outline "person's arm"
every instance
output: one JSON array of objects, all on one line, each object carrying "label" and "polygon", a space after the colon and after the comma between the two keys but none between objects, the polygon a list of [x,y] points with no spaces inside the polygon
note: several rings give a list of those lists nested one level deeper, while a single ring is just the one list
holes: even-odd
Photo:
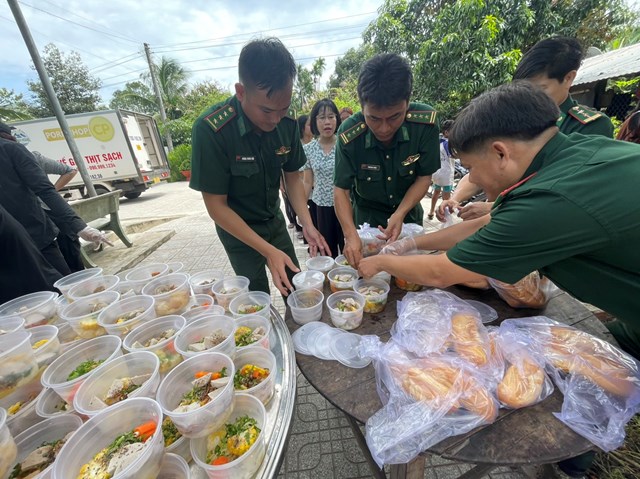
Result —
[{"label": "person's arm", "polygon": [[362,242],[358,234],[353,218],[353,211],[350,196],[350,191],[345,189],[334,186],[334,206],[335,212],[342,229],[345,240],[343,253],[351,266],[357,267],[362,258]]},{"label": "person's arm", "polygon": [[77,175],[78,171],[77,170],[73,170],[69,172],[60,176],[54,185],[54,187],[56,191],[60,191],[62,189]]},{"label": "person's arm", "polygon": [[[436,211],[437,218],[441,221],[445,221],[444,216],[445,208],[448,208],[451,213],[463,202],[480,193],[483,190],[469,181],[469,173],[460,180],[451,197],[449,200],[443,200]],[[490,202],[478,202],[465,205],[459,212],[458,216],[464,220],[474,219],[489,213],[493,204]]]},{"label": "person's arm", "polygon": [[318,252],[324,255],[330,254],[330,250],[324,238],[313,224],[307,205],[307,199],[300,171],[289,172],[285,171],[284,173],[287,195],[303,229],[303,234],[309,245],[309,252],[312,257]]},{"label": "person's arm", "polygon": [[406,216],[425,196],[431,182],[431,176],[419,176],[411,187],[406,192],[401,202],[388,220],[386,228],[378,227],[384,233],[381,238],[391,242],[395,241],[401,233],[404,220]]},{"label": "person's arm", "polygon": [[265,257],[268,267],[271,272],[274,285],[285,297],[293,288],[288,279],[286,272],[287,267],[295,272],[299,270],[288,255],[273,246],[262,238],[250,228],[246,222],[234,211],[227,205],[227,195],[219,195],[202,192],[204,202],[210,217],[217,225],[242,242],[255,250]]},{"label": "person's arm", "polygon": [[314,174],[312,168],[305,168],[303,171],[303,180],[305,196],[307,200],[311,198],[314,182]]},{"label": "person's arm", "polygon": [[37,151],[33,151],[32,153],[38,164],[44,171],[48,175],[59,175],[60,177],[54,184],[55,191],[59,191],[67,185],[76,175],[77,171],[69,166],[47,157]]}]

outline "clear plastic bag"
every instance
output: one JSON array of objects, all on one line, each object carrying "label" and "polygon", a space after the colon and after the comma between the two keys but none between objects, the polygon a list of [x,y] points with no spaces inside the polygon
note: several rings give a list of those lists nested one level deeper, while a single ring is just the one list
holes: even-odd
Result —
[{"label": "clear plastic bag", "polygon": [[425,233],[425,231],[423,227],[417,224],[413,223],[404,223],[402,227],[401,232],[398,239],[402,239],[406,237],[415,237],[421,235]]},{"label": "clear plastic bag", "polygon": [[378,238],[382,233],[378,228],[371,227],[368,223],[365,223],[359,227],[358,234],[362,242],[363,250],[363,256],[366,257],[378,254],[386,244],[386,240]]},{"label": "clear plastic bag", "polygon": [[624,427],[630,418],[640,411],[640,366],[635,359],[607,342],[587,333],[542,316],[535,317],[505,320],[500,327],[502,333],[515,335],[541,360],[545,361],[547,370],[564,396],[561,412],[553,414],[569,427],[605,451],[610,451],[621,446],[625,435]]},{"label": "clear plastic bag", "polygon": [[552,295],[558,289],[547,277],[542,277],[536,270],[523,278],[519,281],[513,284],[506,283],[491,278],[487,278],[489,283],[503,300],[513,308],[529,308],[540,309],[545,307]]},{"label": "clear plastic bag", "polygon": [[376,363],[376,372],[384,386],[387,396],[384,407],[368,419],[366,426],[366,441],[377,465],[407,463],[423,451],[448,437],[465,433],[480,425],[494,422],[498,413],[498,403],[486,385],[481,375],[458,357],[449,354],[413,359],[402,352],[402,347],[382,345]]}]

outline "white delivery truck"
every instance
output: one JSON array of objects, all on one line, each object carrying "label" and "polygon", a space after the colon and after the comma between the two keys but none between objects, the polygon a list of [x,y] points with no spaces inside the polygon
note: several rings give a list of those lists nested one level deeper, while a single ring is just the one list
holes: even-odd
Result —
[{"label": "white delivery truck", "polygon": [[[169,166],[156,123],[152,117],[144,114],[122,110],[106,110],[95,112],[67,115],[66,118],[82,157],[98,194],[120,189],[124,196],[131,199],[139,197],[149,184],[156,183],[169,178]],[[56,118],[47,118],[13,123],[16,138],[31,151],[37,151],[47,157],[75,167],[75,163]],[[84,184],[79,174],[68,184],[67,189],[79,191],[85,197]]]}]

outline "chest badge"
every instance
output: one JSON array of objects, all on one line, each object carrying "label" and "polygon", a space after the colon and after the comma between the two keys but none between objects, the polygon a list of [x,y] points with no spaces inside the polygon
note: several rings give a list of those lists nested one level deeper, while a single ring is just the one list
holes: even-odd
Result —
[{"label": "chest badge", "polygon": [[289,147],[281,146],[280,148],[275,151],[275,154],[279,156],[285,155],[289,153],[291,150],[291,148]]},{"label": "chest badge", "polygon": [[381,168],[380,165],[370,164],[362,164],[361,167],[362,170],[373,171],[380,171]]},{"label": "chest badge", "polygon": [[420,154],[415,154],[417,155],[412,155],[408,157],[400,164],[403,166],[407,166],[414,163],[419,160],[420,156]]},{"label": "chest badge", "polygon": [[255,162],[256,160],[255,156],[248,156],[236,155],[236,161],[241,162]]}]

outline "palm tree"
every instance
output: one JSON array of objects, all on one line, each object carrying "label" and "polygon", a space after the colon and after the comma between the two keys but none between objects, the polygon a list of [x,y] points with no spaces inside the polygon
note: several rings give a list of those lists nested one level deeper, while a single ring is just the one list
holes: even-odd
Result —
[{"label": "palm tree", "polygon": [[[173,120],[179,118],[182,113],[178,107],[181,100],[188,91],[188,85],[187,81],[189,74],[176,60],[163,56],[159,65],[154,63],[153,66],[156,76],[164,105],[166,115],[169,120]],[[150,73],[146,73],[141,76],[148,84],[151,84]]]}]

